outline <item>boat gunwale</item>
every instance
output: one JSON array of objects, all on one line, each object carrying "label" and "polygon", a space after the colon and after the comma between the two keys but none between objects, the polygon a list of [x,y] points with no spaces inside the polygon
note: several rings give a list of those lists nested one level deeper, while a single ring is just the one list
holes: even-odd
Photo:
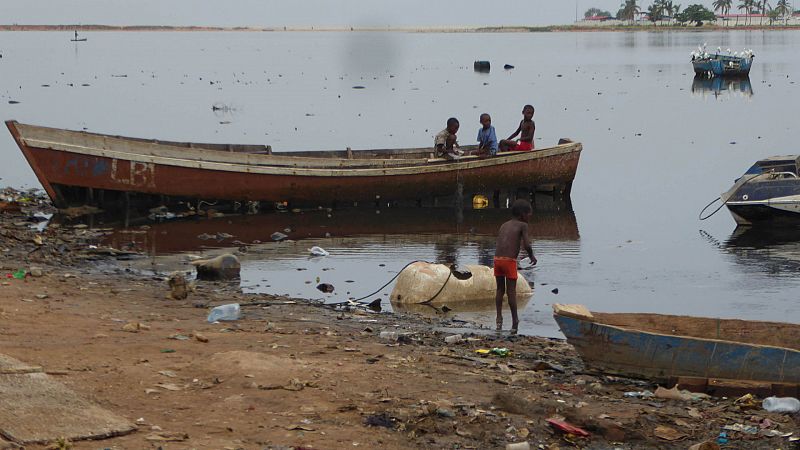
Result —
[{"label": "boat gunwale", "polygon": [[[22,136],[17,144],[21,142],[27,147],[70,153],[110,158],[135,162],[177,167],[185,167],[206,170],[258,174],[306,176],[329,176],[334,177],[359,176],[416,175],[453,172],[463,170],[480,169],[517,163],[552,157],[566,156],[575,153],[580,154],[582,147],[581,143],[572,142],[533,151],[515,152],[507,152],[501,156],[489,158],[480,158],[476,156],[470,156],[454,161],[448,161],[443,159],[427,160],[424,164],[354,167],[315,167],[276,165],[259,165],[242,162],[231,162],[209,161],[167,156],[154,156],[117,150],[103,149],[56,142],[47,142],[35,139],[26,139]],[[398,158],[390,161],[404,161]]]},{"label": "boat gunwale", "polygon": [[[716,343],[724,343],[740,345],[761,348],[767,348],[794,352],[800,354],[800,349],[796,349],[789,347],[753,343],[723,339],[718,339],[680,334],[668,334],[652,331],[645,329],[614,325],[599,321],[600,317],[593,316],[591,317],[574,314],[565,314],[561,312],[554,311],[553,315],[575,320],[587,322],[625,332],[637,332],[650,335],[657,336],[686,339]],[[756,321],[749,321],[741,319],[727,319],[702,317],[702,319],[713,320],[750,322],[756,322],[766,324],[771,324],[790,325],[800,327],[799,325],[782,322]],[[696,318],[692,316],[682,316],[651,313],[640,313],[643,315],[680,318]],[[594,314],[613,315],[626,313],[601,313],[591,312]]]},{"label": "boat gunwale", "polygon": [[[480,161],[489,162],[477,166],[490,166],[515,162],[507,160],[520,155],[519,160],[535,159],[548,156],[582,150],[582,145],[577,142],[569,142],[532,151],[506,152],[499,156],[488,158],[482,158],[472,155],[451,161],[440,158],[363,158],[288,156],[288,152],[275,153],[267,155],[258,153],[234,152],[198,147],[185,147],[174,144],[190,145],[193,143],[170,143],[152,142],[138,138],[131,138],[24,124],[11,120],[6,122],[10,129],[14,127],[20,136],[20,142],[33,148],[40,148],[96,156],[107,156],[107,152],[114,153],[120,156],[108,156],[131,161],[156,163],[153,159],[163,158],[165,165],[186,166],[181,164],[168,164],[166,160],[216,164],[254,168],[268,167],[307,170],[380,170],[400,168],[420,168],[438,165],[445,166],[452,170],[473,167],[469,164]],[[106,149],[106,145],[83,145],[56,140],[46,140],[39,137],[25,137],[25,128],[43,131],[47,133],[65,133],[79,137],[88,137],[92,140],[103,141],[112,140],[145,148],[149,151],[133,151]],[[354,150],[353,153],[362,152],[395,152],[400,155],[406,150],[410,153],[420,153],[427,148],[410,148],[408,149]],[[198,157],[186,157],[188,152]],[[342,152],[334,149],[331,154]],[[249,170],[237,170],[245,172],[253,172]]]}]

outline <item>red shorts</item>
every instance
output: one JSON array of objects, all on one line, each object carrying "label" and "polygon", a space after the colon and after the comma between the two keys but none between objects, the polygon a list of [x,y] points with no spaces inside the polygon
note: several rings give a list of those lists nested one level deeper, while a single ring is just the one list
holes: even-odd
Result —
[{"label": "red shorts", "polygon": [[517,264],[516,259],[505,257],[500,257],[496,256],[494,259],[494,277],[504,277],[508,279],[515,280],[518,278],[517,268]]},{"label": "red shorts", "polygon": [[517,141],[515,147],[509,149],[512,151],[529,151],[533,150],[533,146],[532,142]]}]

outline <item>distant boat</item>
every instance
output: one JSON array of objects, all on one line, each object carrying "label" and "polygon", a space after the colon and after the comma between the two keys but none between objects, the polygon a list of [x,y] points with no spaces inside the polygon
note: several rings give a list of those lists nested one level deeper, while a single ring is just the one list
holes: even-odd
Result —
[{"label": "distant boat", "polygon": [[83,42],[87,41],[87,38],[80,38],[79,39],[77,29],[74,33],[74,38],[70,40],[73,42]]},{"label": "distant boat", "polygon": [[554,317],[563,333],[589,367],[607,373],[649,379],[659,382],[681,377],[714,380],[744,380],[751,382],[768,384],[779,383],[792,390],[791,395],[797,395],[797,387],[800,382],[800,325],[787,323],[650,314],[591,312],[581,305],[566,305],[554,304]]},{"label": "distant boat", "polygon": [[737,55],[707,54],[709,53],[697,54],[693,52],[692,57],[692,64],[696,76],[711,77],[748,76],[755,55],[750,52],[746,52],[741,56]]}]

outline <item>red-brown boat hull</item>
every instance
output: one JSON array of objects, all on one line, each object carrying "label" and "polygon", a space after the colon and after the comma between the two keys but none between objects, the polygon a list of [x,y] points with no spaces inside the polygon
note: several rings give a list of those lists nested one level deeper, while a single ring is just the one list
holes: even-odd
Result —
[{"label": "red-brown boat hull", "polygon": [[32,145],[15,130],[15,122],[9,122],[8,126],[43,186],[54,200],[58,201],[58,186],[86,188],[213,200],[296,202],[323,204],[340,201],[358,201],[415,199],[453,195],[457,190],[464,193],[491,192],[496,190],[550,186],[568,190],[576,172],[580,154],[580,143],[569,151],[557,148],[541,150],[542,155],[518,155],[501,158],[508,163],[474,159],[465,163],[442,162],[409,167],[331,168],[281,166],[273,169],[270,165],[253,166],[208,160],[133,154],[133,160],[117,157],[130,154],[99,146],[89,149],[96,154],[79,153],[84,148],[71,143],[63,144],[69,151],[41,138],[29,140],[33,142],[44,142],[51,146]]}]

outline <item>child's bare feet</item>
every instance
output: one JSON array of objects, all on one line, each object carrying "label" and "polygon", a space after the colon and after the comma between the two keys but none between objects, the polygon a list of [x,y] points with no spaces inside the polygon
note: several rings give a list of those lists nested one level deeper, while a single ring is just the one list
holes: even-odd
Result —
[{"label": "child's bare feet", "polygon": [[514,322],[516,323],[512,323],[511,334],[515,335],[518,332],[519,322]]},{"label": "child's bare feet", "polygon": [[503,323],[502,319],[498,319],[496,322],[496,331],[502,331],[502,327]]}]

